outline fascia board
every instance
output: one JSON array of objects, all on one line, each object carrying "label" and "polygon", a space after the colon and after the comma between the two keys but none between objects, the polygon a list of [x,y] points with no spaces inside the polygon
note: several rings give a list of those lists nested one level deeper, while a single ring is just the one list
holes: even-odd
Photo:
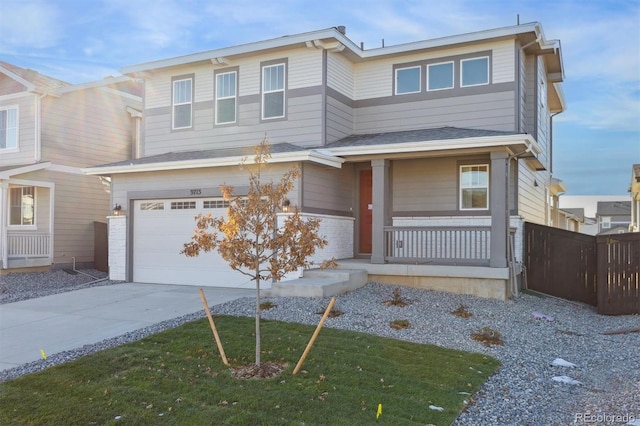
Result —
[{"label": "fascia board", "polygon": [[12,169],[7,170],[0,172],[0,179],[9,179],[13,176],[16,176],[22,174],[49,168],[51,167],[51,162],[45,162],[43,163],[39,163],[26,166],[23,166]]},{"label": "fascia board", "polygon": [[[214,167],[237,166],[247,161],[248,156],[234,156],[214,159],[204,159],[180,161],[173,161],[133,165],[125,165],[87,168],[81,169],[85,174],[92,175],[105,175],[130,173],[164,171]],[[299,152],[273,154],[267,163],[279,163],[305,161],[311,162],[337,168],[341,168],[344,159],[324,154],[314,151],[303,151]]]},{"label": "fascia board", "polygon": [[343,147],[327,149],[334,155],[339,156],[348,156],[374,154],[386,154],[449,150],[473,148],[487,148],[523,144],[534,154],[540,154],[541,148],[530,135],[506,136],[497,136],[470,138],[450,140],[421,141],[417,142],[362,146]]},{"label": "fascia board", "polygon": [[124,76],[112,77],[108,77],[104,79],[90,82],[71,85],[59,88],[55,90],[55,93],[60,95],[63,94],[76,91],[94,88],[103,88],[107,86],[123,82],[129,82],[133,80],[131,77],[122,75]]},{"label": "fascia board", "polygon": [[10,78],[17,81],[26,87],[28,91],[36,91],[37,87],[34,84],[18,75],[4,67],[0,66],[0,72],[6,75]]}]

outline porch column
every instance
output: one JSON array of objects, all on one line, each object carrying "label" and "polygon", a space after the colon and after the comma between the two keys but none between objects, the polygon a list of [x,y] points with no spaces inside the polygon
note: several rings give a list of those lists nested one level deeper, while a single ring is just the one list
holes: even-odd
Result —
[{"label": "porch column", "polygon": [[384,226],[387,225],[388,215],[388,207],[387,207],[389,191],[389,161],[383,159],[379,160],[372,160],[372,245],[371,264],[380,264],[384,263]]},{"label": "porch column", "polygon": [[9,199],[8,190],[8,181],[1,181],[0,184],[0,269],[7,269],[8,267],[7,227],[8,221],[7,214],[8,216],[8,197]]},{"label": "porch column", "polygon": [[507,178],[508,156],[508,152],[491,152],[490,179],[490,200],[491,222],[491,248],[490,267],[502,268],[507,267],[508,220],[507,191]]}]

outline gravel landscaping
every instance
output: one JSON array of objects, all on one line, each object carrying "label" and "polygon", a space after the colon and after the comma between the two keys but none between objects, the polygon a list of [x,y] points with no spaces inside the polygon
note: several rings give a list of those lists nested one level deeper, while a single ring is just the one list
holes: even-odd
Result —
[{"label": "gravel landscaping", "polygon": [[[502,301],[401,287],[400,296],[408,304],[402,308],[386,302],[393,299],[394,287],[371,283],[358,290],[338,296],[334,309],[341,311],[342,315],[328,318],[325,327],[358,331],[421,343],[426,343],[467,351],[484,353],[501,361],[502,365],[496,374],[489,379],[477,395],[469,396],[467,409],[456,419],[455,425],[495,425],[640,424],[640,333],[603,334],[608,331],[640,327],[640,315],[610,317],[598,315],[592,307],[555,298],[526,294],[512,300]],[[7,303],[93,285],[110,285],[110,280],[87,284],[92,278],[58,272],[46,274],[11,274],[0,277],[0,303]],[[40,361],[2,372],[2,378],[9,379],[146,336],[204,316],[202,311],[65,353],[50,355],[46,361]],[[266,298],[276,306],[263,312],[262,318],[316,325],[330,299],[286,298]],[[254,316],[255,298],[245,298],[212,307],[212,313],[245,316]],[[499,334],[504,344],[488,346],[471,338],[471,334],[481,332],[484,327]],[[408,320],[409,328],[394,329],[389,324],[395,320]],[[576,367],[552,365],[556,358],[572,363]],[[453,311],[470,313],[468,317],[453,315]],[[95,277],[99,276],[97,271],[84,271]]]}]

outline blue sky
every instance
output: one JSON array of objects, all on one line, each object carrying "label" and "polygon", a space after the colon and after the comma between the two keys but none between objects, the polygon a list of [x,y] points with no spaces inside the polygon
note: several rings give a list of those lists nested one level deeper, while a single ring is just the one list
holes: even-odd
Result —
[{"label": "blue sky", "polygon": [[94,81],[109,75],[118,75],[120,67],[207,50],[342,25],[346,26],[348,37],[358,44],[363,41],[365,48],[379,47],[384,38],[385,46],[475,31],[514,25],[519,14],[520,23],[541,21],[547,39],[561,39],[566,79],[562,85],[568,110],[554,118],[554,176],[567,183],[567,195],[626,195],[630,181],[632,164],[640,162],[640,0],[523,0],[499,1],[465,0],[427,1],[421,0],[333,1],[311,2],[290,0],[270,2],[259,0],[236,0],[229,2],[196,0],[0,0],[0,59],[72,83]]}]

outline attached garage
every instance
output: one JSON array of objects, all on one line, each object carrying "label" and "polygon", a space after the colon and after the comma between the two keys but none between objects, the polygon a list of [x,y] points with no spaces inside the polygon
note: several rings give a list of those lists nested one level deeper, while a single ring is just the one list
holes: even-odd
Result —
[{"label": "attached garage", "polygon": [[197,257],[188,257],[180,253],[184,244],[190,240],[195,226],[195,217],[200,213],[210,213],[214,216],[222,216],[226,214],[227,203],[221,198],[189,198],[179,199],[139,200],[134,202],[133,227],[133,282],[145,283],[178,284],[200,286],[223,287],[254,288],[255,284],[246,276],[237,271],[232,270],[224,260],[215,252],[204,253]]}]

